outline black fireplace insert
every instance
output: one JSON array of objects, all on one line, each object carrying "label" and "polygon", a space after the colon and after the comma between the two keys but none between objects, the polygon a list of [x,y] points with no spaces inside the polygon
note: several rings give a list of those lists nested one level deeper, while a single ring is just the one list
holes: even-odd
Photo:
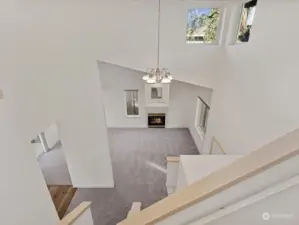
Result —
[{"label": "black fireplace insert", "polygon": [[151,128],[165,128],[165,114],[163,113],[151,113],[153,114],[148,114],[148,127]]}]

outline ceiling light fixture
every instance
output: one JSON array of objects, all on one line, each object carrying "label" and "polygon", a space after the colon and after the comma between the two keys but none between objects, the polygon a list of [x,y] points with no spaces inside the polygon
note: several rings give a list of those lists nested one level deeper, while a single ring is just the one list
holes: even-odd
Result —
[{"label": "ceiling light fixture", "polygon": [[157,56],[157,67],[155,68],[150,68],[143,77],[142,79],[147,83],[151,84],[158,83],[171,83],[171,82],[173,78],[167,68],[160,68],[160,23],[161,5],[161,0],[159,0],[158,17],[158,37]]}]

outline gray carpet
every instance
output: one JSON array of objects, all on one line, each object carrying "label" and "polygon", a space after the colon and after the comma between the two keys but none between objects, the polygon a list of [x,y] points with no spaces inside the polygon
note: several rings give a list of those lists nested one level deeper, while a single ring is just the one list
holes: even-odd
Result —
[{"label": "gray carpet", "polygon": [[138,201],[142,202],[142,208],[147,207],[163,198],[167,197],[166,184],[166,156],[175,156],[185,154],[198,154],[195,144],[188,130],[189,129],[109,129],[109,137],[115,183],[115,189],[78,189],[70,205],[69,211],[73,209],[83,201],[91,201],[92,205],[91,209],[95,225],[115,225],[126,217],[133,201]]}]

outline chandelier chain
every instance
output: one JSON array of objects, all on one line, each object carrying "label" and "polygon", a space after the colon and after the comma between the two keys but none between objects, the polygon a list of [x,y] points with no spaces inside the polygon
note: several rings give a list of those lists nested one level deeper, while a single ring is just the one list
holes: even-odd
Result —
[{"label": "chandelier chain", "polygon": [[161,15],[161,0],[159,0],[158,13],[158,35],[157,33],[158,37],[158,41],[157,52],[157,67],[159,67],[160,61],[160,30],[161,22],[160,24],[161,17],[160,19]]},{"label": "chandelier chain", "polygon": [[160,68],[160,42],[161,22],[161,0],[158,0],[158,18],[157,23],[158,21],[157,40],[157,66],[154,70],[154,68],[149,69],[142,79],[147,83],[151,84],[158,83],[170,83],[173,78],[167,69],[168,68]]}]

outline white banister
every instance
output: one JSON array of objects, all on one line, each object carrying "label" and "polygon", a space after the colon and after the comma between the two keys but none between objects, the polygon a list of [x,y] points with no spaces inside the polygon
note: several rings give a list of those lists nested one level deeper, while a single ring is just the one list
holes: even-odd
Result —
[{"label": "white banister", "polygon": [[141,208],[141,204],[143,203],[139,202],[133,202],[130,210],[128,213],[127,217],[128,217],[134,214],[135,213],[140,212]]},{"label": "white banister", "polygon": [[64,217],[59,223],[58,225],[92,225],[94,224],[93,221],[90,208],[91,204],[91,202],[83,202],[71,212]]},{"label": "white banister", "polygon": [[178,171],[180,159],[180,157],[179,157],[169,156],[171,157],[167,157],[167,175],[166,184],[168,195],[173,194],[176,190],[177,187]]},{"label": "white banister", "polygon": [[241,209],[249,206],[261,201],[274,195],[296,186],[299,185],[299,176],[294,176],[296,177],[287,180],[279,184],[260,192],[236,203],[221,209],[216,212],[202,218],[187,225],[205,225],[214,221],[221,219],[221,218],[237,211]]},{"label": "white banister", "polygon": [[[189,223],[200,217],[208,215],[220,208],[231,204],[238,201],[240,198],[252,195],[255,192],[270,187],[276,183],[281,181],[292,175],[297,175],[299,170],[299,165],[297,160],[299,159],[299,129],[289,133],[282,137],[277,139],[244,157],[198,181],[191,185],[171,195],[118,223],[118,225],[152,225],[156,224],[163,225],[169,224],[173,225],[177,225]],[[202,211],[199,216],[199,209]]]}]

